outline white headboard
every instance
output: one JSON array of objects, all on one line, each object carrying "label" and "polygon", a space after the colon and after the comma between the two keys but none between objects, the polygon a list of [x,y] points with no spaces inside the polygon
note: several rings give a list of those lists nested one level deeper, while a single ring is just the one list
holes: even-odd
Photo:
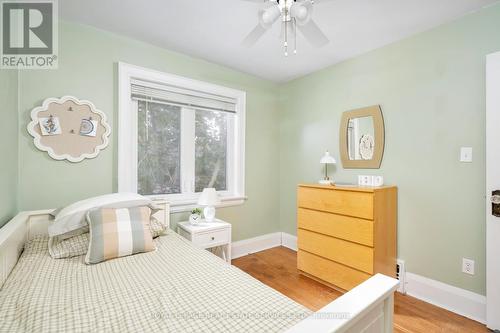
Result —
[{"label": "white headboard", "polygon": [[161,199],[153,199],[153,201],[155,205],[160,211],[153,215],[156,218],[165,225],[169,228],[170,228],[170,206],[169,202],[166,201]]},{"label": "white headboard", "polygon": [[[24,248],[24,244],[28,241],[39,235],[44,236],[48,235],[48,226],[53,220],[51,213],[53,209],[47,210],[21,212],[17,215],[0,229],[0,290],[8,276],[16,264]],[[170,223],[170,206],[168,202],[163,200],[154,200],[154,204],[160,210],[153,216],[165,224],[169,227]]]}]

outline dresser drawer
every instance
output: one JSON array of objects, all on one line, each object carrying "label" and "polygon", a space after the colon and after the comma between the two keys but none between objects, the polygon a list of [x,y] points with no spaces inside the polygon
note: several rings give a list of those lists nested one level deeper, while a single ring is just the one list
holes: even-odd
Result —
[{"label": "dresser drawer", "polygon": [[369,192],[326,189],[303,187],[299,187],[298,192],[298,207],[307,208],[316,210],[329,212],[373,220],[373,193]]},{"label": "dresser drawer", "polygon": [[303,208],[299,208],[297,218],[298,224],[298,228],[304,229],[339,238],[347,240],[369,246],[373,246],[373,221],[352,217],[317,211]]},{"label": "dresser drawer", "polygon": [[345,290],[349,290],[368,279],[371,275],[353,269],[304,251],[299,249],[297,259],[298,269],[331,284],[339,287]]},{"label": "dresser drawer", "polygon": [[224,229],[203,233],[192,235],[191,241],[195,245],[204,248],[208,248],[223,245],[228,243],[230,238],[230,229]]},{"label": "dresser drawer", "polygon": [[368,273],[373,275],[373,265],[374,253],[373,248],[343,240],[309,231],[308,230],[298,229],[298,248],[320,256]]}]

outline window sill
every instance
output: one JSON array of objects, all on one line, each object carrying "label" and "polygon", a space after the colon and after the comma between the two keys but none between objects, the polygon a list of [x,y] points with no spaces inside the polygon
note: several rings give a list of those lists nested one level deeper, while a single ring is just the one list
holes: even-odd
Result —
[{"label": "window sill", "polygon": [[[197,200],[180,200],[174,201],[168,198],[155,196],[151,197],[158,200],[160,198],[168,200],[170,204],[170,213],[188,212],[195,208],[201,207],[197,204]],[[238,196],[236,197],[222,197],[221,199],[222,203],[214,207],[221,208],[242,205],[247,200],[247,196]]]}]

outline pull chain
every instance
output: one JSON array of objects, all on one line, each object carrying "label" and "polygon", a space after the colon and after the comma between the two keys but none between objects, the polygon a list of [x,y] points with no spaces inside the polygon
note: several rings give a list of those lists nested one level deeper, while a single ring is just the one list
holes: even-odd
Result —
[{"label": "pull chain", "polygon": [[294,35],[294,54],[297,54],[297,23],[295,18],[293,18],[293,22],[292,25],[293,23]]}]

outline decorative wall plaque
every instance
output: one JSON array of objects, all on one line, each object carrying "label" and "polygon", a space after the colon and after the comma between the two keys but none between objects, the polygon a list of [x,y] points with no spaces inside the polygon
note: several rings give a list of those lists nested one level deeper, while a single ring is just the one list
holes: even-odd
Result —
[{"label": "decorative wall plaque", "polygon": [[71,96],[65,96],[61,98],[47,98],[41,106],[34,108],[31,112],[31,121],[28,125],[28,131],[34,138],[34,143],[37,148],[42,151],[46,151],[52,159],[61,160],[67,160],[71,162],[80,162],[86,158],[95,158],[102,149],[106,148],[109,143],[109,137],[111,129],[107,122],[106,115],[95,107],[90,101],[80,100]]}]

